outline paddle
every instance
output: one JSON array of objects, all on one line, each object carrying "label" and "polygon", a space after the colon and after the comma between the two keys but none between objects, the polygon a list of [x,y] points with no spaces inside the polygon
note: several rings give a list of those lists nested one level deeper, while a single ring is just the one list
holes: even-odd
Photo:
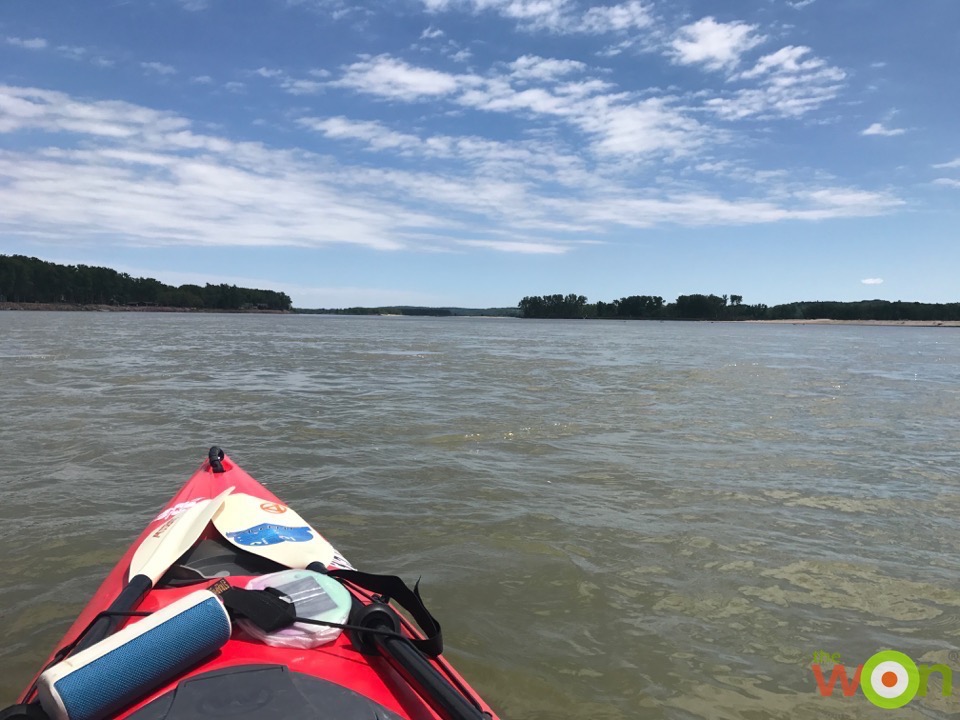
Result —
[{"label": "paddle", "polygon": [[[108,613],[123,613],[133,610],[176,560],[194,544],[233,489],[232,486],[215,498],[201,501],[170,519],[148,535],[137,548],[131,560],[127,584],[107,610]],[[77,644],[73,652],[78,652],[93,645],[112,633],[126,619],[122,616],[106,615],[96,620]]]},{"label": "paddle", "polygon": [[[334,557],[343,562],[342,556],[293,510],[279,503],[267,502],[249,495],[238,493],[229,496],[213,520],[214,526],[230,542],[245,551],[262,556],[290,568],[307,569],[326,574],[328,566]],[[434,709],[444,720],[485,720],[486,716],[463,696],[408,639],[386,636],[373,632],[364,635],[394,668]],[[399,620],[394,624],[381,613],[370,613],[372,623],[363,625],[368,629],[399,631]],[[396,619],[394,611],[387,604],[384,609]],[[365,574],[352,571],[353,576]],[[436,629],[439,636],[439,624]]]},{"label": "paddle", "polygon": [[237,493],[229,496],[213,519],[214,525],[224,538],[241,549],[269,559],[287,567],[302,569],[315,562],[323,565],[324,569],[334,558],[336,551],[327,541],[293,510],[287,506],[242,493]]}]

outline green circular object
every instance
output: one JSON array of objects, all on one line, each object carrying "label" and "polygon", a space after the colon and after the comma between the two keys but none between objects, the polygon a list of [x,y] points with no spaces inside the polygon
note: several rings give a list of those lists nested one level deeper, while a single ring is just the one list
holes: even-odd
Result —
[{"label": "green circular object", "polygon": [[[900,708],[912,700],[918,692],[920,681],[919,670],[911,658],[900,652],[891,650],[878,652],[869,658],[864,664],[861,673],[861,687],[865,696],[875,705],[882,708],[891,709]],[[897,695],[890,697],[880,691],[873,685],[872,678],[874,671],[884,663],[891,663],[900,667],[905,674],[907,680],[906,685]],[[895,671],[898,669],[891,666],[890,670]]]}]

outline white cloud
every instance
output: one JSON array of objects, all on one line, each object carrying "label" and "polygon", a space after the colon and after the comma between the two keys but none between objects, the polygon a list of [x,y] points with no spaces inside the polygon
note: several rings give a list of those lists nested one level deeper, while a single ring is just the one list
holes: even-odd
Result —
[{"label": "white cloud", "polygon": [[309,95],[318,93],[322,91],[324,87],[324,83],[314,80],[289,78],[282,83],[283,89],[290,94],[295,96],[302,95]]},{"label": "white cloud", "polygon": [[457,76],[426,68],[413,66],[401,60],[385,55],[368,57],[347,67],[340,80],[332,82],[331,85],[350,88],[363,93],[401,100],[410,101],[447,95],[457,90],[460,83]]},{"label": "white cloud", "polygon": [[[375,199],[333,170],[319,170],[293,153],[268,149],[256,143],[240,143],[192,133],[186,119],[124,103],[89,103],[58,93],[18,88],[1,88],[0,107],[14,109],[18,125],[0,127],[7,132],[20,127],[72,136],[61,149],[51,145],[41,152],[3,152],[0,159],[0,206],[17,209],[4,214],[0,225],[6,233],[27,233],[72,244],[80,234],[139,244],[246,245],[321,245],[331,243],[354,243],[382,249],[399,248],[404,227],[430,227],[436,221],[384,199]],[[73,149],[77,138],[85,140],[83,149]]]},{"label": "white cloud", "polygon": [[619,5],[591,7],[584,13],[580,22],[581,30],[586,33],[597,34],[612,32],[620,32],[646,28],[654,24],[649,8],[641,2],[631,1]]},{"label": "white cloud", "polygon": [[788,4],[793,8],[799,10],[812,4],[817,0],[788,0]]},{"label": "white cloud", "polygon": [[[326,14],[329,14],[336,19],[343,16],[344,12],[351,10],[350,5],[344,0],[283,0],[287,6],[300,6]],[[353,3],[358,7],[362,3]],[[360,10],[363,8],[357,7],[356,10]]]},{"label": "white cloud", "polygon": [[444,32],[438,28],[437,28],[432,25],[430,25],[422,32],[419,39],[421,40],[428,39],[433,39],[441,37],[444,35]]},{"label": "white cloud", "polygon": [[797,193],[798,197],[810,201],[823,208],[832,208],[851,211],[855,214],[861,213],[868,214],[878,214],[882,209],[904,204],[900,200],[895,200],[884,194],[854,189],[833,187],[811,190],[805,190]]},{"label": "white cloud", "polygon": [[418,136],[391,131],[378,121],[354,121],[342,116],[326,118],[304,118],[299,121],[301,125],[322,133],[329,138],[339,140],[357,140],[365,142],[371,150],[377,151],[389,149],[399,150],[415,148],[421,148],[424,144]]},{"label": "white cloud", "polygon": [[520,28],[531,31],[542,30],[560,34],[601,34],[643,29],[652,25],[653,20],[649,6],[638,0],[632,0],[612,6],[593,6],[582,12],[577,3],[570,0],[422,0],[428,12],[435,13],[461,9],[477,13],[489,11],[494,12],[507,19],[516,21]]},{"label": "white cloud", "polygon": [[941,169],[945,169],[960,168],[960,158],[947,162],[933,165],[934,168]]},{"label": "white cloud", "polygon": [[316,94],[324,89],[325,83],[313,78],[323,78],[330,74],[325,70],[313,70],[309,71],[310,78],[295,78],[282,70],[273,68],[261,67],[251,73],[266,79],[275,81],[284,91],[292,95],[297,96]]},{"label": "white cloud", "polygon": [[485,9],[484,6],[496,8],[504,17],[518,20],[532,27],[559,28],[565,13],[570,4],[569,0],[475,0],[474,4],[477,9]]},{"label": "white cloud", "polygon": [[73,61],[86,61],[97,67],[104,68],[114,67],[115,63],[114,61],[96,53],[93,49],[80,46],[70,45],[59,45],[54,48],[55,52],[62,57],[66,58]]},{"label": "white cloud", "polygon": [[6,39],[6,43],[13,46],[31,50],[40,50],[44,49],[48,46],[48,42],[42,38],[27,38],[12,37],[8,36]]},{"label": "white cloud", "polygon": [[600,50],[595,54],[599,57],[603,57],[607,58],[612,57],[616,57],[631,48],[636,44],[636,38],[629,38],[610,45],[609,45]]},{"label": "white cloud", "polygon": [[831,65],[822,59],[811,55],[810,47],[788,46],[760,58],[753,68],[733,76],[733,80],[757,81],[757,86],[740,90],[728,96],[708,99],[705,106],[726,120],[737,120],[750,117],[800,117],[818,108],[838,96],[847,73]]},{"label": "white cloud", "polygon": [[898,136],[906,133],[906,130],[902,128],[887,128],[881,123],[877,122],[872,124],[860,133],[865,136],[880,136],[889,137]]},{"label": "white cloud", "polygon": [[388,99],[412,102],[427,98],[437,99],[445,97],[454,105],[489,112],[541,116],[545,122],[560,121],[584,132],[592,141],[590,146],[596,154],[628,160],[645,157],[682,155],[703,144],[709,136],[719,141],[723,136],[702,125],[670,98],[652,98],[632,102],[628,93],[612,92],[610,84],[597,78],[574,82],[558,82],[566,74],[583,71],[587,67],[578,61],[522,56],[508,66],[509,74],[484,77],[476,75],[453,75],[411,65],[398,59],[383,55],[350,65],[341,79],[330,83]]},{"label": "white cloud", "polygon": [[761,57],[753,68],[740,74],[739,79],[751,79],[766,76],[800,75],[824,71],[826,64],[822,59],[814,57],[807,58],[812,49],[804,46],[786,46],[775,52]]},{"label": "white cloud", "polygon": [[885,281],[881,278],[866,278],[861,280],[861,283],[865,285],[880,285]]},{"label": "white cloud", "polygon": [[413,158],[414,162],[340,164],[329,156],[198,133],[188,118],[118,101],[91,101],[48,90],[0,86],[0,132],[25,134],[0,155],[0,234],[9,237],[31,237],[70,247],[95,240],[102,244],[237,246],[322,246],[342,242],[386,251],[414,247],[442,250],[482,249],[518,253],[556,253],[568,251],[583,232],[595,239],[623,227],[739,225],[877,215],[896,209],[903,202],[889,194],[771,177],[753,196],[721,195],[670,181],[665,164],[645,181],[622,162],[636,153],[680,155],[691,150],[707,130],[687,119],[662,98],[628,101],[616,95],[557,98],[558,119],[594,138],[595,158],[586,158],[546,137],[506,142],[471,136],[423,135],[392,129],[381,123],[337,117],[302,119],[302,123],[332,140],[362,143],[371,151]]},{"label": "white cloud", "polygon": [[538,243],[528,242],[481,240],[463,240],[458,243],[466,246],[487,248],[502,252],[526,254],[564,254],[568,251],[567,247],[560,245],[540,242]]},{"label": "white cloud", "polygon": [[720,23],[712,17],[706,17],[696,22],[682,27],[670,44],[669,54],[677,64],[694,65],[701,64],[710,70],[728,70],[739,64],[742,55],[763,42],[765,37],[756,33],[757,26],[740,22]]},{"label": "white cloud", "polygon": [[201,75],[190,78],[190,82],[197,84],[212,84],[213,80],[211,76],[205,75]]},{"label": "white cloud", "polygon": [[523,55],[510,64],[511,76],[516,79],[534,79],[542,81],[548,81],[570,73],[584,70],[587,66],[580,61],[571,60],[549,59],[532,55]]},{"label": "white cloud", "polygon": [[960,180],[955,179],[951,178],[938,178],[934,180],[933,179],[933,183],[944,187],[956,188],[960,188]]},{"label": "white cloud", "polygon": [[166,76],[176,74],[176,69],[170,65],[158,62],[141,62],[140,65],[143,69],[161,76]]},{"label": "white cloud", "polygon": [[613,196],[568,209],[592,223],[609,223],[638,228],[645,228],[669,223],[692,227],[718,225],[743,225],[773,223],[789,220],[815,221],[841,217],[860,217],[881,215],[903,205],[902,201],[891,195],[841,188],[807,188],[773,194],[771,198],[741,199],[731,200],[717,195],[693,192],[677,193],[659,197],[637,193],[635,197]]},{"label": "white cloud", "polygon": [[697,121],[671,106],[668,100],[660,98],[651,98],[631,104],[610,103],[602,99],[596,102],[575,121],[578,125],[596,138],[595,150],[602,155],[624,158],[649,155],[685,155],[705,143],[710,132]]},{"label": "white cloud", "polygon": [[511,88],[500,88],[501,92],[489,93],[480,89],[466,94],[460,101],[489,111],[505,112],[526,111],[542,115],[555,116],[580,129],[592,139],[591,148],[598,155],[624,160],[638,157],[682,154],[701,144],[708,132],[699,123],[671,105],[667,99],[653,98],[632,103],[624,102],[624,95],[594,95],[591,87],[586,87],[581,93],[561,92],[562,88],[555,92],[540,88],[517,91]]},{"label": "white cloud", "polygon": [[63,56],[75,60],[82,60],[88,53],[87,49],[79,46],[61,45],[56,48],[57,52]]},{"label": "white cloud", "polygon": [[328,139],[363,143],[367,150],[376,152],[387,151],[407,157],[456,161],[477,173],[490,178],[521,178],[530,182],[549,182],[572,188],[580,188],[590,183],[590,177],[581,158],[563,151],[545,142],[532,140],[503,142],[476,136],[431,135],[426,137],[395,131],[376,121],[361,121],[339,116],[327,118],[302,118],[298,124],[321,133]]},{"label": "white cloud", "polygon": [[189,122],[171,113],[165,113],[120,101],[74,102],[65,94],[41,89],[0,86],[0,132],[10,132],[28,128],[51,132],[75,133],[96,138],[127,138],[141,133],[145,125],[150,125],[158,132],[171,132],[187,128]]}]

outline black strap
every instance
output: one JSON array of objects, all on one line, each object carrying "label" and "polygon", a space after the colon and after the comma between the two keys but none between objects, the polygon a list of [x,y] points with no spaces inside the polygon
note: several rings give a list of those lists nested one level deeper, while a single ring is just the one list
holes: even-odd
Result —
[{"label": "black strap", "polygon": [[277,631],[293,624],[296,618],[296,612],[294,604],[284,599],[281,593],[273,588],[268,588],[264,590],[247,590],[239,588],[228,587],[218,593],[224,605],[233,615],[237,615],[247,618],[260,628],[269,633]]},{"label": "black strap", "polygon": [[443,647],[441,628],[439,623],[426,608],[419,593],[419,579],[412,590],[397,576],[368,573],[355,570],[335,569],[326,572],[330,576],[348,582],[392,600],[410,613],[424,635],[424,639],[410,639],[411,644],[430,657],[435,658],[442,653]]},{"label": "black strap", "polygon": [[[410,643],[429,657],[435,658],[442,653],[443,644],[440,624],[425,607],[419,592],[419,579],[412,590],[397,576],[367,573],[354,570],[336,569],[325,573],[343,582],[349,583],[382,596],[385,601],[393,600],[410,614],[424,635],[424,639],[410,638]],[[296,618],[296,609],[294,604],[282,599],[282,593],[274,588],[256,591],[230,587],[228,583],[222,580],[210,588],[221,597],[226,608],[235,614],[248,618],[266,632],[273,632],[293,624]]]}]

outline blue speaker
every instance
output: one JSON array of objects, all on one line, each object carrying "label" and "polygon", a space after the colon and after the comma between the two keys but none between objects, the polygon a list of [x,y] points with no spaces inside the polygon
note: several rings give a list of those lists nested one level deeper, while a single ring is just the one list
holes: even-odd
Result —
[{"label": "blue speaker", "polygon": [[201,590],[190,594],[50,668],[40,676],[37,687],[40,703],[46,713],[55,720],[100,720],[136,702],[222,647],[229,640],[231,625],[227,611],[211,591]]}]

